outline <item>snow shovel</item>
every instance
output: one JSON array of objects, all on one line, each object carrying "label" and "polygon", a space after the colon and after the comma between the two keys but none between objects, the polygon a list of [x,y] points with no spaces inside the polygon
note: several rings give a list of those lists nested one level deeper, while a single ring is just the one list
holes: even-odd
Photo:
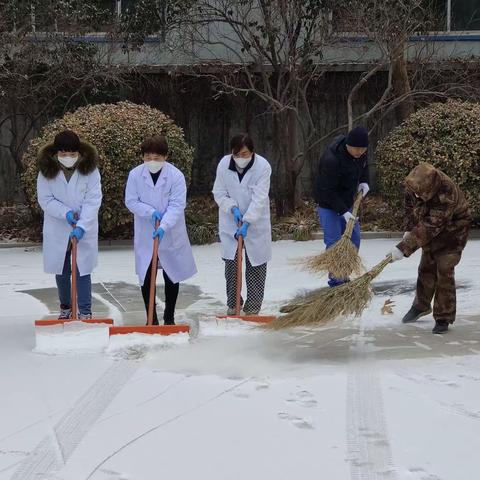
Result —
[{"label": "snow shovel", "polygon": [[[76,237],[72,237],[71,240],[71,306],[72,310],[70,319],[35,320],[35,326],[48,326],[67,323],[73,321],[78,321],[77,292],[77,241]],[[82,319],[80,322],[92,324],[108,324],[113,325],[114,323],[112,318],[92,318],[90,319]],[[76,224],[72,226],[75,228]]]},{"label": "snow shovel", "polygon": [[[243,246],[243,236],[239,235],[237,241],[237,261],[236,284],[236,296],[235,315],[225,315],[217,316],[218,319],[222,319],[231,318],[240,319],[244,321],[259,323],[267,323],[272,321],[277,318],[274,316],[250,315],[240,315],[241,309],[241,302],[242,280]],[[239,221],[239,227],[241,224]]]},{"label": "snow shovel", "polygon": [[[153,334],[167,335],[186,332],[189,332],[189,325],[153,325],[153,316],[155,305],[155,291],[158,260],[159,237],[157,235],[154,240],[153,247],[151,273],[150,283],[149,302],[147,316],[147,325],[115,326],[109,328],[109,332],[110,336],[118,334],[140,333]],[[158,229],[160,225],[160,221],[156,221],[155,229]]]}]

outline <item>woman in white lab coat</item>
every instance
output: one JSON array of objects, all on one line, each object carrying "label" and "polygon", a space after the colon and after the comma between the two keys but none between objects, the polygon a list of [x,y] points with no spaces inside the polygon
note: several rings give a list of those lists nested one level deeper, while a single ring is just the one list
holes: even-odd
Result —
[{"label": "woman in white lab coat", "polygon": [[41,148],[38,156],[39,172],[37,182],[37,191],[38,201],[44,212],[43,235],[43,250],[44,272],[55,274],[60,303],[60,319],[69,319],[71,315],[71,281],[70,238],[75,237],[78,243],[77,268],[77,291],[79,319],[91,318],[91,274],[97,263],[98,247],[98,213],[102,198],[100,173],[97,167],[98,157],[96,148],[80,140],[75,132],[66,130],[56,135],[54,142]]},{"label": "woman in white lab coat", "polygon": [[[168,146],[166,139],[162,136],[155,136],[146,139],[140,147],[144,162],[130,171],[126,187],[125,204],[134,215],[134,241],[136,272],[138,276],[146,309],[148,312],[152,255],[154,238],[159,236],[158,268],[162,268],[165,285],[165,306],[163,318],[165,325],[174,325],[175,308],[179,290],[179,283],[193,276],[197,272],[186,228],[184,211],[186,204],[186,184],[184,174],[173,165],[167,162]],[[155,306],[153,325],[159,325]],[[158,219],[161,223],[158,228],[153,227]]]},{"label": "woman in white lab coat", "polygon": [[215,200],[219,207],[219,232],[221,243],[222,257],[225,262],[225,269],[228,315],[235,314],[236,285],[237,237],[243,236],[246,255],[246,273],[247,297],[243,308],[245,315],[255,315],[259,313],[263,302],[267,268],[267,263],[271,257],[271,231],[269,191],[270,187],[271,167],[267,160],[255,152],[252,139],[246,135],[237,135],[231,139],[231,154],[224,156],[218,166],[213,191]]}]

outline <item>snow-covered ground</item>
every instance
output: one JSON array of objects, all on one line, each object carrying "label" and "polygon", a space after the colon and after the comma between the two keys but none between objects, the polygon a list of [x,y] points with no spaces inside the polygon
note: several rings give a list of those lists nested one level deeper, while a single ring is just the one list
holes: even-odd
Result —
[{"label": "snow-covered ground", "polygon": [[[134,335],[109,339],[104,327],[73,325],[34,330],[33,321],[57,310],[54,276],[43,274],[39,249],[0,248],[0,479],[113,480],[201,479],[216,480],[264,479],[393,480],[474,480],[480,476],[480,328],[478,324],[480,241],[470,241],[458,270],[458,321],[446,336],[431,335],[432,316],[408,327],[399,322],[413,298],[419,254],[387,267],[374,286],[378,296],[360,319],[342,319],[325,327],[271,333],[238,321],[216,321],[215,313],[224,313],[224,279],[218,244],[194,248],[199,274],[181,287],[177,320],[192,324],[191,333],[168,337]],[[93,277],[96,313],[113,317],[117,323],[143,322],[144,314],[133,265],[133,253],[128,249],[109,249],[100,252],[99,265]],[[285,241],[274,243],[274,256],[269,269],[264,313],[276,313],[281,305],[299,293],[322,287],[326,281],[298,269],[297,259],[321,251],[322,241],[299,243]],[[361,251],[367,265],[372,266],[395,244],[395,240],[366,240]],[[395,301],[394,315],[381,315],[380,308],[388,298]]]}]

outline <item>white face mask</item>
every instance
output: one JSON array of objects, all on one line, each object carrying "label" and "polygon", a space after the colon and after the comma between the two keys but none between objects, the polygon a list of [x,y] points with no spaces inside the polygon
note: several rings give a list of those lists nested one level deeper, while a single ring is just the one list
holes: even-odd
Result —
[{"label": "white face mask", "polygon": [[78,155],[76,156],[61,156],[63,157],[57,156],[59,162],[66,168],[71,168],[75,165],[78,160]]},{"label": "white face mask", "polygon": [[153,161],[149,161],[145,162],[145,164],[150,172],[150,173],[154,174],[158,172],[162,169],[166,162],[167,161],[159,161],[151,160]]},{"label": "white face mask", "polygon": [[236,164],[239,168],[244,169],[250,162],[252,158],[251,157],[249,158],[236,157],[234,156],[233,158]]}]

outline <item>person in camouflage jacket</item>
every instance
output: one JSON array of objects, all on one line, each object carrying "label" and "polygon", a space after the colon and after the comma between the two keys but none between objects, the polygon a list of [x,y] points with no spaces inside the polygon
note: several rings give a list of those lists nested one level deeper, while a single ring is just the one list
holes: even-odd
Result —
[{"label": "person in camouflage jacket", "polygon": [[415,300],[411,308],[402,321],[406,323],[414,322],[419,318],[432,312],[431,303],[434,298],[433,313],[435,321],[434,333],[444,333],[448,331],[448,326],[455,321],[456,309],[456,291],[454,270],[460,259],[467,241],[471,218],[469,209],[465,196],[458,186],[445,174],[428,163],[421,163],[410,172],[405,181],[406,197],[406,216],[407,230],[401,242],[388,254],[392,256],[392,262],[410,256],[418,249],[422,248],[422,255],[419,267]]}]

